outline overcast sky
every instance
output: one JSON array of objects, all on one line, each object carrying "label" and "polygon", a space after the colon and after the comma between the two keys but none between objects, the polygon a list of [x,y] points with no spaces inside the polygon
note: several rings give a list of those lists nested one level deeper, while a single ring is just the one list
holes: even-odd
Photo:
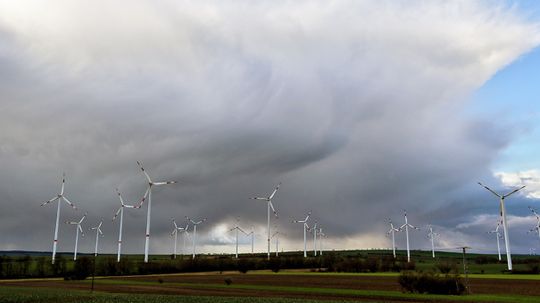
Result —
[{"label": "overcast sky", "polygon": [[[178,184],[153,189],[151,253],[170,253],[171,216],[184,223],[184,216],[209,219],[199,229],[204,252],[233,252],[233,234],[228,232],[238,218],[247,231],[253,226],[257,234],[256,250],[265,250],[266,203],[247,199],[253,196],[268,195],[279,181],[283,184],[274,201],[280,218],[273,221],[286,236],[281,241],[285,250],[301,249],[302,226],[290,223],[310,210],[327,231],[327,249],[390,247],[385,235],[388,218],[401,225],[403,208],[408,210],[410,223],[423,228],[412,237],[413,248],[429,248],[424,226],[430,222],[441,235],[437,245],[444,249],[466,244],[481,252],[495,252],[495,240],[485,233],[496,225],[498,206],[496,198],[475,183],[480,180],[501,191],[526,183],[530,189],[507,200],[513,251],[525,253],[540,242],[525,232],[536,224],[526,206],[540,204],[539,167],[527,167],[521,171],[495,171],[494,165],[530,123],[517,115],[499,118],[476,107],[474,95],[493,77],[532,52],[540,42],[539,18],[512,1],[233,1],[0,1],[0,232],[0,249],[51,250],[56,209],[55,205],[38,206],[59,193],[62,172],[67,173],[66,196],[81,209],[77,212],[62,204],[61,221],[75,219],[88,212],[85,230],[104,218],[102,251],[114,254],[119,223],[110,221],[119,204],[114,190],[117,186],[132,204],[144,194],[146,182],[135,161],[141,161],[155,180],[178,180]],[[129,253],[143,253],[146,206],[139,210],[127,209],[124,218],[124,250]],[[72,251],[75,233],[74,227],[61,224],[59,251]],[[93,236],[81,240],[82,251],[93,250]],[[404,238],[398,235],[398,247],[404,247]],[[241,252],[250,250],[245,239]]]}]

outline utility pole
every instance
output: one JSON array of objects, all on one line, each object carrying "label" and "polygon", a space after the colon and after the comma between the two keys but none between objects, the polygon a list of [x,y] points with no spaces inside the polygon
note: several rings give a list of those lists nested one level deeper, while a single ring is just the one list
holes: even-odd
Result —
[{"label": "utility pole", "polygon": [[469,286],[468,273],[468,269],[466,257],[466,250],[469,249],[470,249],[470,247],[464,246],[459,248],[463,249],[462,250],[463,254],[463,267],[465,279],[465,290],[467,294],[470,294],[471,292]]}]

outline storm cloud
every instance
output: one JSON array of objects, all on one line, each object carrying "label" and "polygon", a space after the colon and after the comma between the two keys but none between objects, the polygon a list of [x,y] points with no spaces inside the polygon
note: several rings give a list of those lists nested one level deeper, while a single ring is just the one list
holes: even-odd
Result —
[{"label": "storm cloud", "polygon": [[[413,224],[435,223],[448,234],[446,247],[463,240],[457,224],[476,223],[480,215],[497,213],[496,203],[474,183],[480,179],[501,186],[489,166],[510,140],[513,129],[496,124],[488,117],[467,114],[468,97],[494,74],[540,43],[540,26],[524,17],[516,7],[484,1],[270,1],[266,2],[88,1],[1,1],[0,6],[0,135],[1,249],[49,250],[51,245],[55,208],[38,205],[58,193],[62,171],[67,173],[66,195],[83,210],[76,212],[63,206],[62,221],[89,213],[87,227],[104,218],[104,252],[114,252],[118,223],[109,221],[118,205],[114,191],[117,186],[132,204],[145,192],[145,181],[135,162],[142,161],[153,179],[178,180],[178,185],[156,188],[153,195],[151,253],[169,253],[171,217],[207,217],[209,221],[200,227],[205,252],[231,251],[232,235],[226,235],[238,216],[245,230],[253,226],[258,234],[257,250],[263,250],[267,206],[247,198],[269,194],[278,181],[283,184],[274,201],[280,216],[275,222],[286,235],[285,249],[300,249],[301,228],[290,223],[310,210],[329,234],[328,248],[361,248],[387,246],[384,231],[387,217],[400,220],[402,209],[408,209]],[[126,211],[124,245],[128,253],[142,253],[146,209]],[[70,226],[61,226],[60,251],[71,250],[73,238]],[[83,250],[91,250],[91,238],[82,243]],[[424,245],[417,235],[417,247]]]}]

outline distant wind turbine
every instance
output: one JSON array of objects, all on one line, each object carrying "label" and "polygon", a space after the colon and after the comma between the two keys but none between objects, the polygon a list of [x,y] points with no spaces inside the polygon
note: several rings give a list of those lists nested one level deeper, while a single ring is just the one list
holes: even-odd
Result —
[{"label": "distant wind turbine", "polygon": [[498,219],[496,228],[493,230],[488,232],[488,233],[492,233],[496,235],[497,242],[498,260],[501,261],[500,241],[500,240],[502,237],[502,236],[499,230],[501,225],[501,220],[499,220]]},{"label": "distant wind turbine", "polygon": [[267,197],[254,197],[250,199],[258,200],[262,200],[267,202],[267,258],[270,259],[270,237],[271,239],[270,230],[270,210],[271,208],[273,212],[276,217],[278,217],[277,213],[272,203],[272,200],[276,193],[279,189],[281,183],[278,183],[273,192]]},{"label": "distant wind turbine", "polygon": [[[189,224],[189,223],[184,227],[179,227],[175,221],[174,217],[172,220],[172,222],[174,226],[172,231],[170,235],[174,237],[173,254],[173,258],[176,259],[177,253],[177,240],[178,232],[187,232],[187,231]],[[185,236],[184,238],[184,242],[182,250],[183,253],[185,249]]]},{"label": "distant wind turbine", "polygon": [[429,238],[431,242],[432,254],[432,258],[435,258],[434,242],[434,238],[438,236],[439,236],[439,234],[433,231],[432,225],[428,225],[428,231],[429,229],[427,236],[428,234],[428,240]]},{"label": "distant wind turbine", "polygon": [[175,181],[165,181],[155,182],[151,180],[151,179],[143,167],[140,161],[136,161],[145,176],[148,182],[148,186],[146,192],[143,197],[138,207],[141,207],[147,196],[148,198],[148,202],[146,228],[145,248],[144,257],[144,262],[147,263],[148,261],[149,247],[150,231],[151,209],[151,204],[152,186],[159,186],[173,184],[178,183]]},{"label": "distant wind turbine", "polygon": [[76,206],[67,199],[64,195],[65,182],[66,178],[65,177],[65,173],[63,173],[63,177],[61,187],[60,193],[55,197],[41,204],[41,206],[43,206],[50,203],[58,200],[56,219],[55,229],[54,236],[53,244],[52,259],[51,263],[54,264],[55,262],[55,257],[57,248],[59,223],[60,213],[61,200],[63,200],[70,206],[74,209],[77,210]]},{"label": "distant wind turbine", "polygon": [[74,251],[74,259],[72,260],[76,261],[77,257],[78,241],[79,231],[84,238],[84,234],[81,224],[84,220],[86,218],[87,214],[85,213],[82,218],[78,221],[67,221],[65,222],[66,224],[75,225],[77,226],[76,231],[76,235]]},{"label": "distant wind turbine", "polygon": [[232,228],[228,231],[235,231],[235,241],[236,247],[235,254],[235,258],[238,258],[238,246],[239,240],[238,235],[239,231],[246,235],[248,235],[245,231],[238,226],[239,221],[237,218],[237,223],[235,227]]},{"label": "distant wind turbine", "polygon": [[396,258],[396,254],[395,239],[395,232],[399,232],[400,230],[397,228],[395,228],[391,220],[389,218],[389,222],[390,228],[387,232],[386,234],[389,235],[391,235],[392,239],[392,243],[393,257]]},{"label": "distant wind turbine", "polygon": [[117,217],[120,214],[118,243],[117,256],[117,262],[120,262],[121,254],[122,236],[123,220],[123,216],[124,208],[140,208],[140,206],[127,205],[125,204],[120,192],[119,191],[117,187],[116,191],[119,198],[120,204],[120,206],[113,217],[112,220],[113,222]]},{"label": "distant wind turbine", "polygon": [[186,216],[186,219],[193,224],[193,234],[192,238],[193,242],[193,250],[192,259],[194,259],[196,255],[196,236],[197,226],[202,223],[206,221],[207,219],[205,218],[201,220],[197,221],[195,221]]},{"label": "distant wind turbine", "polygon": [[304,220],[294,220],[291,222],[296,223],[302,223],[303,225],[304,246],[304,257],[307,257],[307,253],[306,238],[306,230],[309,229],[307,222],[308,221],[311,214],[311,211],[309,211],[306,216]]},{"label": "distant wind turbine", "polygon": [[404,209],[404,214],[405,222],[399,229],[399,230],[403,230],[404,227],[405,229],[406,235],[406,239],[407,257],[408,262],[410,262],[410,254],[409,237],[409,233],[408,231],[409,227],[416,230],[418,230],[420,229],[408,223],[407,214],[407,213]]},{"label": "distant wind turbine", "polygon": [[93,227],[92,226],[91,230],[96,230],[95,250],[95,254],[93,255],[97,256],[98,254],[98,249],[99,235],[103,236],[103,233],[100,228],[101,228],[102,224],[103,224],[103,220],[102,219],[98,225],[99,226]]}]

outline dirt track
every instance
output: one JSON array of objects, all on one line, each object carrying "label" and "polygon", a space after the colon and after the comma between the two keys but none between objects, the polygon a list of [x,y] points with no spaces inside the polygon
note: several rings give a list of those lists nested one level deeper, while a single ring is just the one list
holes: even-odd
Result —
[{"label": "dirt track", "polygon": [[[97,280],[96,290],[112,292],[129,293],[145,293],[181,295],[275,297],[345,300],[357,300],[365,302],[373,301],[380,302],[419,302],[415,300],[378,298],[374,297],[367,298],[350,295],[324,294],[305,292],[273,291],[231,288],[217,288],[213,287],[201,288],[200,284],[216,284],[225,285],[224,280],[229,277],[234,285],[262,285],[300,287],[329,288],[368,290],[401,291],[396,277],[366,276],[304,275],[244,274],[230,273],[232,274],[177,275],[126,277],[120,277],[101,279]],[[476,294],[500,294],[533,295],[540,296],[539,282],[530,280],[476,279],[471,279],[471,289]],[[90,288],[88,282],[59,281],[22,281],[20,282],[5,282],[0,285],[59,288],[84,289]],[[126,284],[110,284],[100,283],[100,281],[109,279],[118,280],[126,280]],[[132,285],[129,281],[134,281],[155,282],[155,284],[145,285]],[[194,283],[193,287],[183,285],[179,286],[173,283]],[[159,283],[157,279],[162,279],[163,283]]]}]

